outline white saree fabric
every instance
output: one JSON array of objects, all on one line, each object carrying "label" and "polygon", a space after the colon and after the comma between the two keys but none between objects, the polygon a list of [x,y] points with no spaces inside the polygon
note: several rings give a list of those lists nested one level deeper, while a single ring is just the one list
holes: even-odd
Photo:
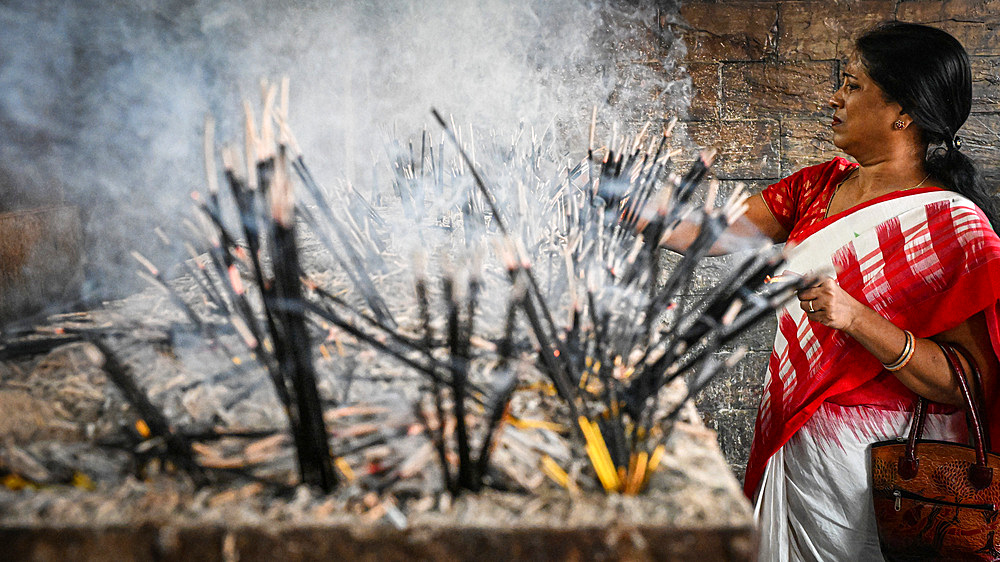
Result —
[{"label": "white saree fabric", "polygon": [[[839,561],[864,562],[881,560],[870,490],[870,443],[905,435],[909,424],[910,412],[860,406],[850,407],[824,402],[816,413],[769,460],[757,494],[755,512],[761,535],[759,558],[760,562],[812,561]],[[860,248],[858,254],[864,255],[868,246],[875,247],[879,242],[871,232],[875,226],[893,217],[902,220],[924,220],[919,216],[906,216],[920,213],[924,205],[938,200],[960,197],[951,192],[930,192],[888,201],[858,210],[826,226],[789,251],[788,271],[800,274],[834,275],[831,257],[835,251],[849,242]],[[964,413],[953,415],[929,415],[924,438],[952,440],[964,435]],[[811,329],[796,299],[783,309],[795,319],[801,334]],[[772,376],[781,376],[786,389],[795,386],[794,376],[779,367],[778,374],[768,372],[763,387],[767,389]],[[779,330],[774,350],[780,354],[786,343]]]},{"label": "white saree fabric", "polygon": [[[760,562],[818,561],[829,562],[841,561],[864,562],[882,560],[872,504],[869,459],[870,443],[905,435],[909,425],[910,412],[862,407],[846,407],[825,402],[806,424],[769,460],[754,510],[761,532]],[[924,437],[930,439],[956,440],[964,435],[964,415],[938,415],[928,415]]]}]

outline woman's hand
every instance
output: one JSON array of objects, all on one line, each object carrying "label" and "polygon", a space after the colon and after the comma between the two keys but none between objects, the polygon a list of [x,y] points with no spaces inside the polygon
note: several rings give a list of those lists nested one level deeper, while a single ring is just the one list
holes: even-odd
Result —
[{"label": "woman's hand", "polygon": [[802,309],[806,314],[809,320],[817,322],[825,326],[840,330],[849,330],[858,316],[864,312],[865,306],[840,287],[835,280],[829,277],[824,277],[811,287],[801,290],[797,295]]},{"label": "woman's hand", "polygon": [[[995,403],[1000,397],[1000,386],[996,383],[1000,375],[1000,365],[994,352],[985,314],[980,312],[957,326],[929,338],[916,337],[911,360],[901,369],[893,373],[901,383],[917,394],[932,401],[961,406],[964,400],[948,364],[934,340],[959,344],[967,350],[981,370],[986,403]],[[830,277],[818,279],[814,285],[799,292],[797,296],[809,320],[842,331],[858,342],[883,364],[890,364],[896,361],[904,350],[906,337],[904,331],[845,291]]]}]

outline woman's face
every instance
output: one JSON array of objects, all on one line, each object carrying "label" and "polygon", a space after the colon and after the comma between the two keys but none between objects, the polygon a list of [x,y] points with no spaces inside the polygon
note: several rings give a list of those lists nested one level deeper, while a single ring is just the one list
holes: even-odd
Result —
[{"label": "woman's face", "polygon": [[901,117],[909,124],[909,118],[902,114],[902,108],[897,102],[887,102],[883,92],[872,80],[856,55],[851,58],[844,70],[842,84],[829,100],[829,105],[834,108],[832,124],[834,145],[859,161],[873,157],[886,150],[889,145],[890,136],[897,131],[892,124]]}]

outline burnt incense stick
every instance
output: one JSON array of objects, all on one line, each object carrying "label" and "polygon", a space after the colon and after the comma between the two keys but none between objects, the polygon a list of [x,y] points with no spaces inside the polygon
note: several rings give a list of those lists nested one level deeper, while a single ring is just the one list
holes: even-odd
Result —
[{"label": "burnt incense stick", "polygon": [[196,198],[199,203],[199,209],[207,216],[211,218],[211,223],[216,229],[216,233],[227,243],[224,247],[214,238],[210,254],[218,276],[224,280],[222,283],[234,308],[229,318],[237,332],[246,331],[243,340],[248,348],[264,366],[280,401],[288,413],[292,405],[288,387],[281,375],[276,361],[271,352],[274,348],[273,340],[266,338],[258,323],[255,313],[247,295],[243,281],[233,253],[235,243],[229,235],[219,215],[209,207]]},{"label": "burnt incense stick", "polygon": [[[291,419],[298,457],[300,475],[303,482],[320,488],[325,492],[331,491],[338,481],[332,461],[309,344],[310,339],[303,312],[293,309],[284,308],[274,310],[276,331],[280,336],[275,342],[279,372],[288,385],[293,401],[295,414]],[[271,195],[272,237],[273,244],[271,255],[275,273],[275,293],[278,298],[293,302],[302,300],[302,287],[299,276],[300,268],[294,230],[294,198],[287,172],[288,163],[282,150],[276,162],[273,191]]]},{"label": "burnt incense stick", "polygon": [[[194,246],[189,242],[184,242],[184,247],[190,257],[190,260],[185,260],[185,264],[192,268],[192,275],[196,277],[203,290],[211,301],[218,307],[220,311],[229,311],[231,307],[224,297],[224,288],[220,290],[215,280],[209,273],[209,271],[202,258],[202,254],[195,250]],[[212,256],[207,256],[207,259],[211,260]],[[195,265],[190,266],[191,262]]]},{"label": "burnt incense stick", "polygon": [[138,252],[133,250],[130,253],[134,259],[142,265],[148,272],[148,276],[139,271],[140,276],[146,277],[151,283],[160,287],[164,290],[174,304],[184,313],[196,328],[210,338],[214,338],[214,331],[212,327],[204,322],[185,300],[184,301],[170,285],[162,275],[159,270],[153,263]]},{"label": "burnt incense stick", "polygon": [[[444,427],[445,412],[443,390],[441,383],[438,379],[431,379],[431,385],[432,397],[438,421],[438,425],[432,436],[442,472],[445,488],[449,490],[453,489],[445,442]],[[415,287],[419,313],[424,334],[424,347],[428,350],[432,348],[433,334],[426,284],[423,274],[422,260],[418,257],[418,273]],[[430,432],[430,428],[425,420],[425,424]]]},{"label": "burnt incense stick", "polygon": [[459,306],[454,293],[454,280],[449,274],[442,278],[443,297],[448,308],[447,321],[448,344],[450,352],[452,368],[451,384],[453,413],[456,424],[456,438],[459,461],[457,479],[457,489],[465,489],[474,490],[478,488],[472,463],[470,440],[466,417],[465,398],[465,385],[468,374],[468,359],[465,355],[461,340],[461,331],[459,313]]},{"label": "burnt incense stick", "polygon": [[494,436],[500,427],[503,418],[517,385],[517,378],[513,373],[508,373],[503,377],[498,379],[494,386],[492,396],[487,406],[486,431],[482,439],[476,461],[473,477],[477,488],[482,486],[484,477],[488,470],[490,457],[494,446]]},{"label": "burnt incense stick", "polygon": [[90,341],[100,352],[103,357],[103,368],[113,382],[122,392],[129,404],[135,408],[143,427],[148,429],[149,435],[159,437],[165,441],[168,455],[193,477],[197,484],[202,485],[208,482],[204,471],[194,460],[194,455],[189,442],[181,435],[173,431],[167,419],[160,410],[152,404],[145,392],[141,390],[135,382],[135,378],[130,367],[120,360],[117,353],[99,337],[91,337]]},{"label": "burnt incense stick", "polygon": [[[300,308],[318,316],[332,323],[352,336],[392,358],[412,368],[422,375],[434,380],[443,385],[450,385],[451,367],[435,359],[424,364],[406,355],[405,351],[395,349],[379,339],[363,331],[333,311],[319,306],[307,300],[302,300],[295,302],[276,302],[276,308]],[[482,389],[475,385],[469,384],[469,388],[473,391],[469,396],[474,400],[481,402]],[[422,348],[409,350],[425,355]],[[409,345],[405,340],[397,340],[397,343],[405,343]]]},{"label": "burnt incense stick", "polygon": [[[325,205],[321,190],[309,171],[300,155],[293,162],[292,166],[323,215],[327,225],[331,226],[334,233],[340,243],[340,248],[347,256],[347,260],[352,266],[354,275],[352,278],[363,293],[374,314],[382,321],[394,325],[395,321],[388,307],[374,288],[372,282],[360,256],[351,243],[347,234],[341,226],[339,221],[334,217],[332,209]],[[337,254],[331,244],[331,253]],[[313,220],[313,224],[318,226],[320,222]]]}]

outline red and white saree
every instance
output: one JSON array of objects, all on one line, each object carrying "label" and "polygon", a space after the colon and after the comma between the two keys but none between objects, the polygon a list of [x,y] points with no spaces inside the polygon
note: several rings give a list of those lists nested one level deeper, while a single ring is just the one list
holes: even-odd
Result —
[{"label": "red and white saree", "polygon": [[[879,361],[845,333],[810,322],[794,300],[778,312],[778,328],[763,391],[746,477],[745,491],[751,495],[758,490],[756,507],[762,535],[761,560],[881,560],[871,504],[867,446],[872,442],[905,435],[915,395],[884,369]],[[1000,327],[997,304],[1000,299],[1000,241],[981,212],[963,196],[933,187],[892,193],[828,218],[825,211],[837,185],[851,172],[852,163],[839,159],[800,171],[762,193],[775,218],[790,231],[788,272],[800,274],[816,273],[833,276],[844,290],[897,325],[925,338],[956,326],[978,312],[984,312],[995,352],[1000,352]],[[932,409],[924,437],[965,440],[964,416],[948,407]],[[989,419],[994,435],[1000,435],[1000,414]]]}]

